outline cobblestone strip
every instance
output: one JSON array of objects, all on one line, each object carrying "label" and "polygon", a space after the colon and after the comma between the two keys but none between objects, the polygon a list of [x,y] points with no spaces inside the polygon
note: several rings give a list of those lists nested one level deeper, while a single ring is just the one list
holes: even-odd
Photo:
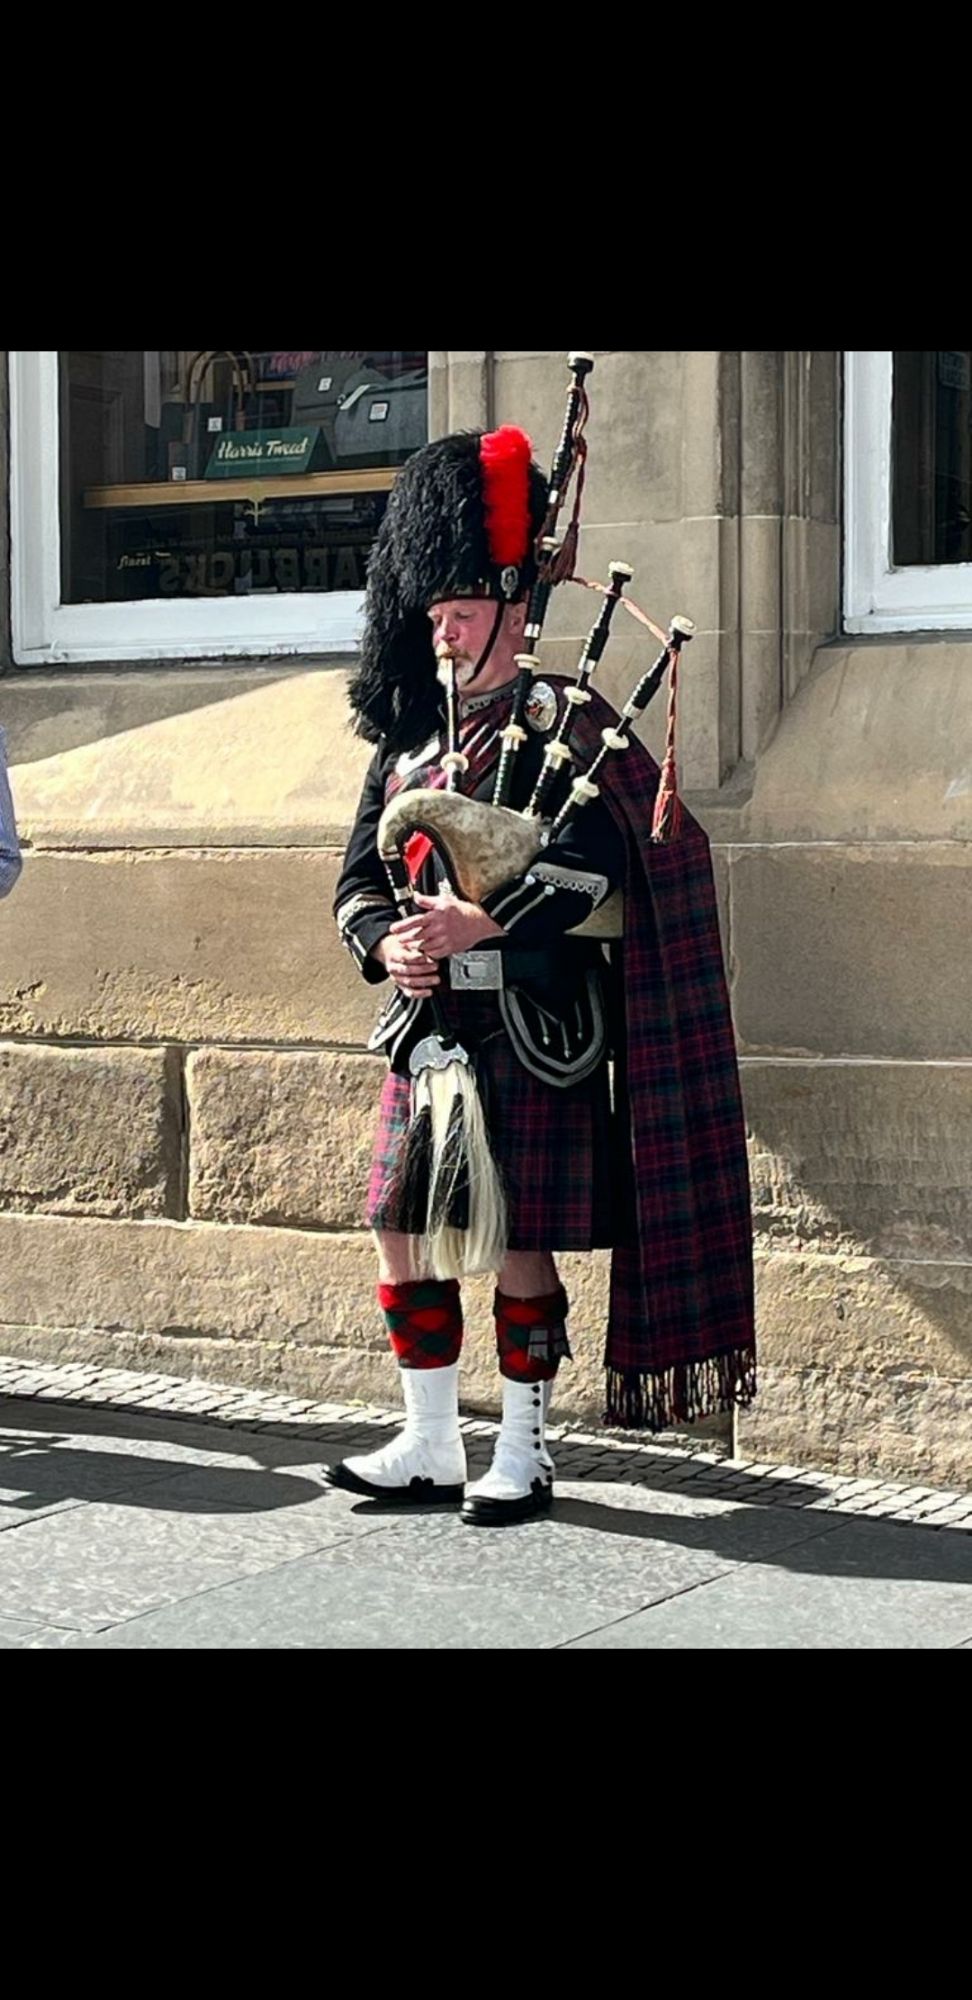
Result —
[{"label": "cobblestone strip", "polygon": [[[566,1447],[563,1477],[573,1480],[644,1482],[711,1497],[743,1501],[758,1489],[759,1503],[920,1524],[934,1531],[944,1528],[972,1533],[972,1494],[847,1475],[729,1456],[722,1450],[654,1440],[647,1444],[564,1426],[551,1426],[551,1441]],[[324,1403],[235,1386],[80,1364],[35,1364],[0,1356],[0,1396],[51,1403],[107,1406],[201,1423],[217,1423],[289,1438],[303,1431],[309,1444],[326,1443],[343,1428],[394,1427],[402,1413],[373,1405]],[[470,1443],[494,1437],[499,1426],[484,1418],[463,1418],[460,1425]]]}]

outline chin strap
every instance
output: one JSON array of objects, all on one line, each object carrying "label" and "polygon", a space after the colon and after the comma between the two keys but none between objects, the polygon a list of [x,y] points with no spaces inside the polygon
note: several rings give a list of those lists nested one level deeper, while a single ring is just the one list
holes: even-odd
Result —
[{"label": "chin strap", "polygon": [[505,609],[507,608],[507,600],[501,598],[497,603],[497,608],[492,631],[483,653],[477,663],[472,680],[476,679],[485,667],[495,646],[500,630]]}]

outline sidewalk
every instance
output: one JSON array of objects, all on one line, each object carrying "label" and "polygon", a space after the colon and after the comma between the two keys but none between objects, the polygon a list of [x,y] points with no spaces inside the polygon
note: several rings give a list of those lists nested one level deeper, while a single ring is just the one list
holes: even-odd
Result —
[{"label": "sidewalk", "polygon": [[[972,1654],[972,1496],[736,1460],[718,1453],[553,1431],[558,1496],[551,1517],[505,1530],[470,1530],[452,1512],[401,1513],[321,1486],[321,1463],[372,1446],[399,1413],[307,1403],[245,1390],[110,1369],[0,1360],[0,1648],[775,1648],[967,1648]],[[471,1477],[489,1460],[494,1424],[466,1421]]]}]

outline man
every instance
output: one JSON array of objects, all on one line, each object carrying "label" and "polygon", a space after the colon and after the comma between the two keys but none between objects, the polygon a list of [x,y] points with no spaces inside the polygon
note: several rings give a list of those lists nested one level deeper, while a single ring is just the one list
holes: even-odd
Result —
[{"label": "man", "polygon": [[5,734],[0,726],[0,898],[6,897],[13,888],[21,872],[22,862],[7,771]]},{"label": "man", "polygon": [[[527,869],[476,904],[452,890],[429,839],[416,834],[406,850],[418,914],[400,918],[375,841],[382,810],[399,791],[446,785],[444,707],[436,660],[443,647],[455,662],[461,791],[489,802],[509,715],[548,491],[524,434],[507,426],[498,433],[445,437],[416,454],[399,474],[371,563],[362,658],[349,690],[358,731],[376,744],[336,894],[338,928],[365,980],[394,984],[369,1045],[388,1056],[367,1215],[378,1246],[380,1303],[400,1369],[407,1417],[404,1432],[379,1450],[326,1469],[329,1483],[391,1501],[460,1503],[470,1525],[503,1524],[544,1512],[552,1502],[553,1465],[544,1434],[551,1385],[568,1349],[568,1301],[553,1258],[556,1250],[614,1249],[608,1404],[613,1421],[656,1427],[751,1394],[751,1295],[746,1271],[748,1215],[734,1062],[708,871],[687,927],[705,938],[706,1005],[720,1014],[714,1038],[722,1077],[704,1098],[700,1130],[676,1134],[669,1158],[656,1112],[642,1105],[641,1055],[671,999],[665,993],[633,1021],[624,987],[664,986],[663,941],[643,874],[657,769],[639,744],[616,763],[637,766],[572,815]],[[507,1206],[508,1227],[493,1307],[504,1413],[493,1462],[485,1478],[468,1488],[458,1413],[458,1371],[463,1332],[460,1284],[415,1269],[416,1244],[403,1225],[402,1158],[413,1108],[408,1058],[427,1030],[432,995],[473,1062]],[[726,1134],[718,1163],[729,1186],[715,1206],[732,1269],[725,1287],[726,1325],[718,1332],[696,1268],[711,1254],[657,1190],[661,1166],[680,1176],[716,1097]],[[525,808],[562,709],[564,681],[554,676],[534,682],[508,804]],[[630,964],[576,930],[623,886],[638,938]],[[657,1259],[665,1298],[655,1354],[647,1351],[641,1323],[653,1318],[645,1234],[653,1219],[670,1232],[668,1252]],[[570,731],[572,748],[589,762],[616,715],[594,695]],[[708,867],[702,831],[688,821],[689,884]],[[687,1169],[692,1198],[713,1174]],[[679,907],[669,927],[674,944],[683,915]],[[614,1103],[608,1065],[616,1057]]]}]

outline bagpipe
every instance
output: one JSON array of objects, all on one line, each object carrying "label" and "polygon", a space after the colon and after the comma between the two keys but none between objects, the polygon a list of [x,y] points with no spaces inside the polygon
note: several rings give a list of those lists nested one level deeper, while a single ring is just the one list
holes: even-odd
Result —
[{"label": "bagpipe", "polygon": [[[627,563],[613,562],[607,586],[574,575],[586,464],[589,405],[586,383],[595,362],[590,353],[572,353],[565,417],[550,476],[546,514],[536,542],[536,575],[529,598],[524,634],[525,652],[516,656],[517,673],[491,801],[469,799],[457,786],[469,762],[459,747],[459,692],[449,648],[439,648],[439,677],[445,690],[447,748],[441,759],[446,788],[401,790],[383,811],[377,844],[401,916],[417,913],[404,849],[417,832],[432,843],[454,892],[475,903],[523,873],[575,815],[600,796],[599,779],[606,761],[627,751],[633,727],[669,675],[668,733],[652,821],[651,840],[666,843],[677,838],[680,817],[675,748],[678,666],[682,649],[695,632],[690,619],[674,616],[666,634],[625,593],[633,572]],[[506,1242],[506,1204],[490,1145],[472,1062],[432,994],[425,1002],[432,1029],[411,1051],[412,1115],[399,1174],[401,1225],[416,1239],[416,1268],[439,1278],[500,1269]],[[603,601],[583,648],[575,680],[565,688],[563,708],[528,803],[521,812],[510,807],[518,758],[527,739],[526,709],[540,668],[538,650],[553,589],[567,580],[601,592]],[[601,745],[583,771],[571,733],[576,715],[591,699],[590,682],[606,648],[615,614],[621,605],[661,642],[662,650],[634,687],[615,722],[601,731]],[[623,891],[617,890],[568,935],[607,941],[623,936]],[[557,526],[573,485],[571,520],[561,540]]]}]

